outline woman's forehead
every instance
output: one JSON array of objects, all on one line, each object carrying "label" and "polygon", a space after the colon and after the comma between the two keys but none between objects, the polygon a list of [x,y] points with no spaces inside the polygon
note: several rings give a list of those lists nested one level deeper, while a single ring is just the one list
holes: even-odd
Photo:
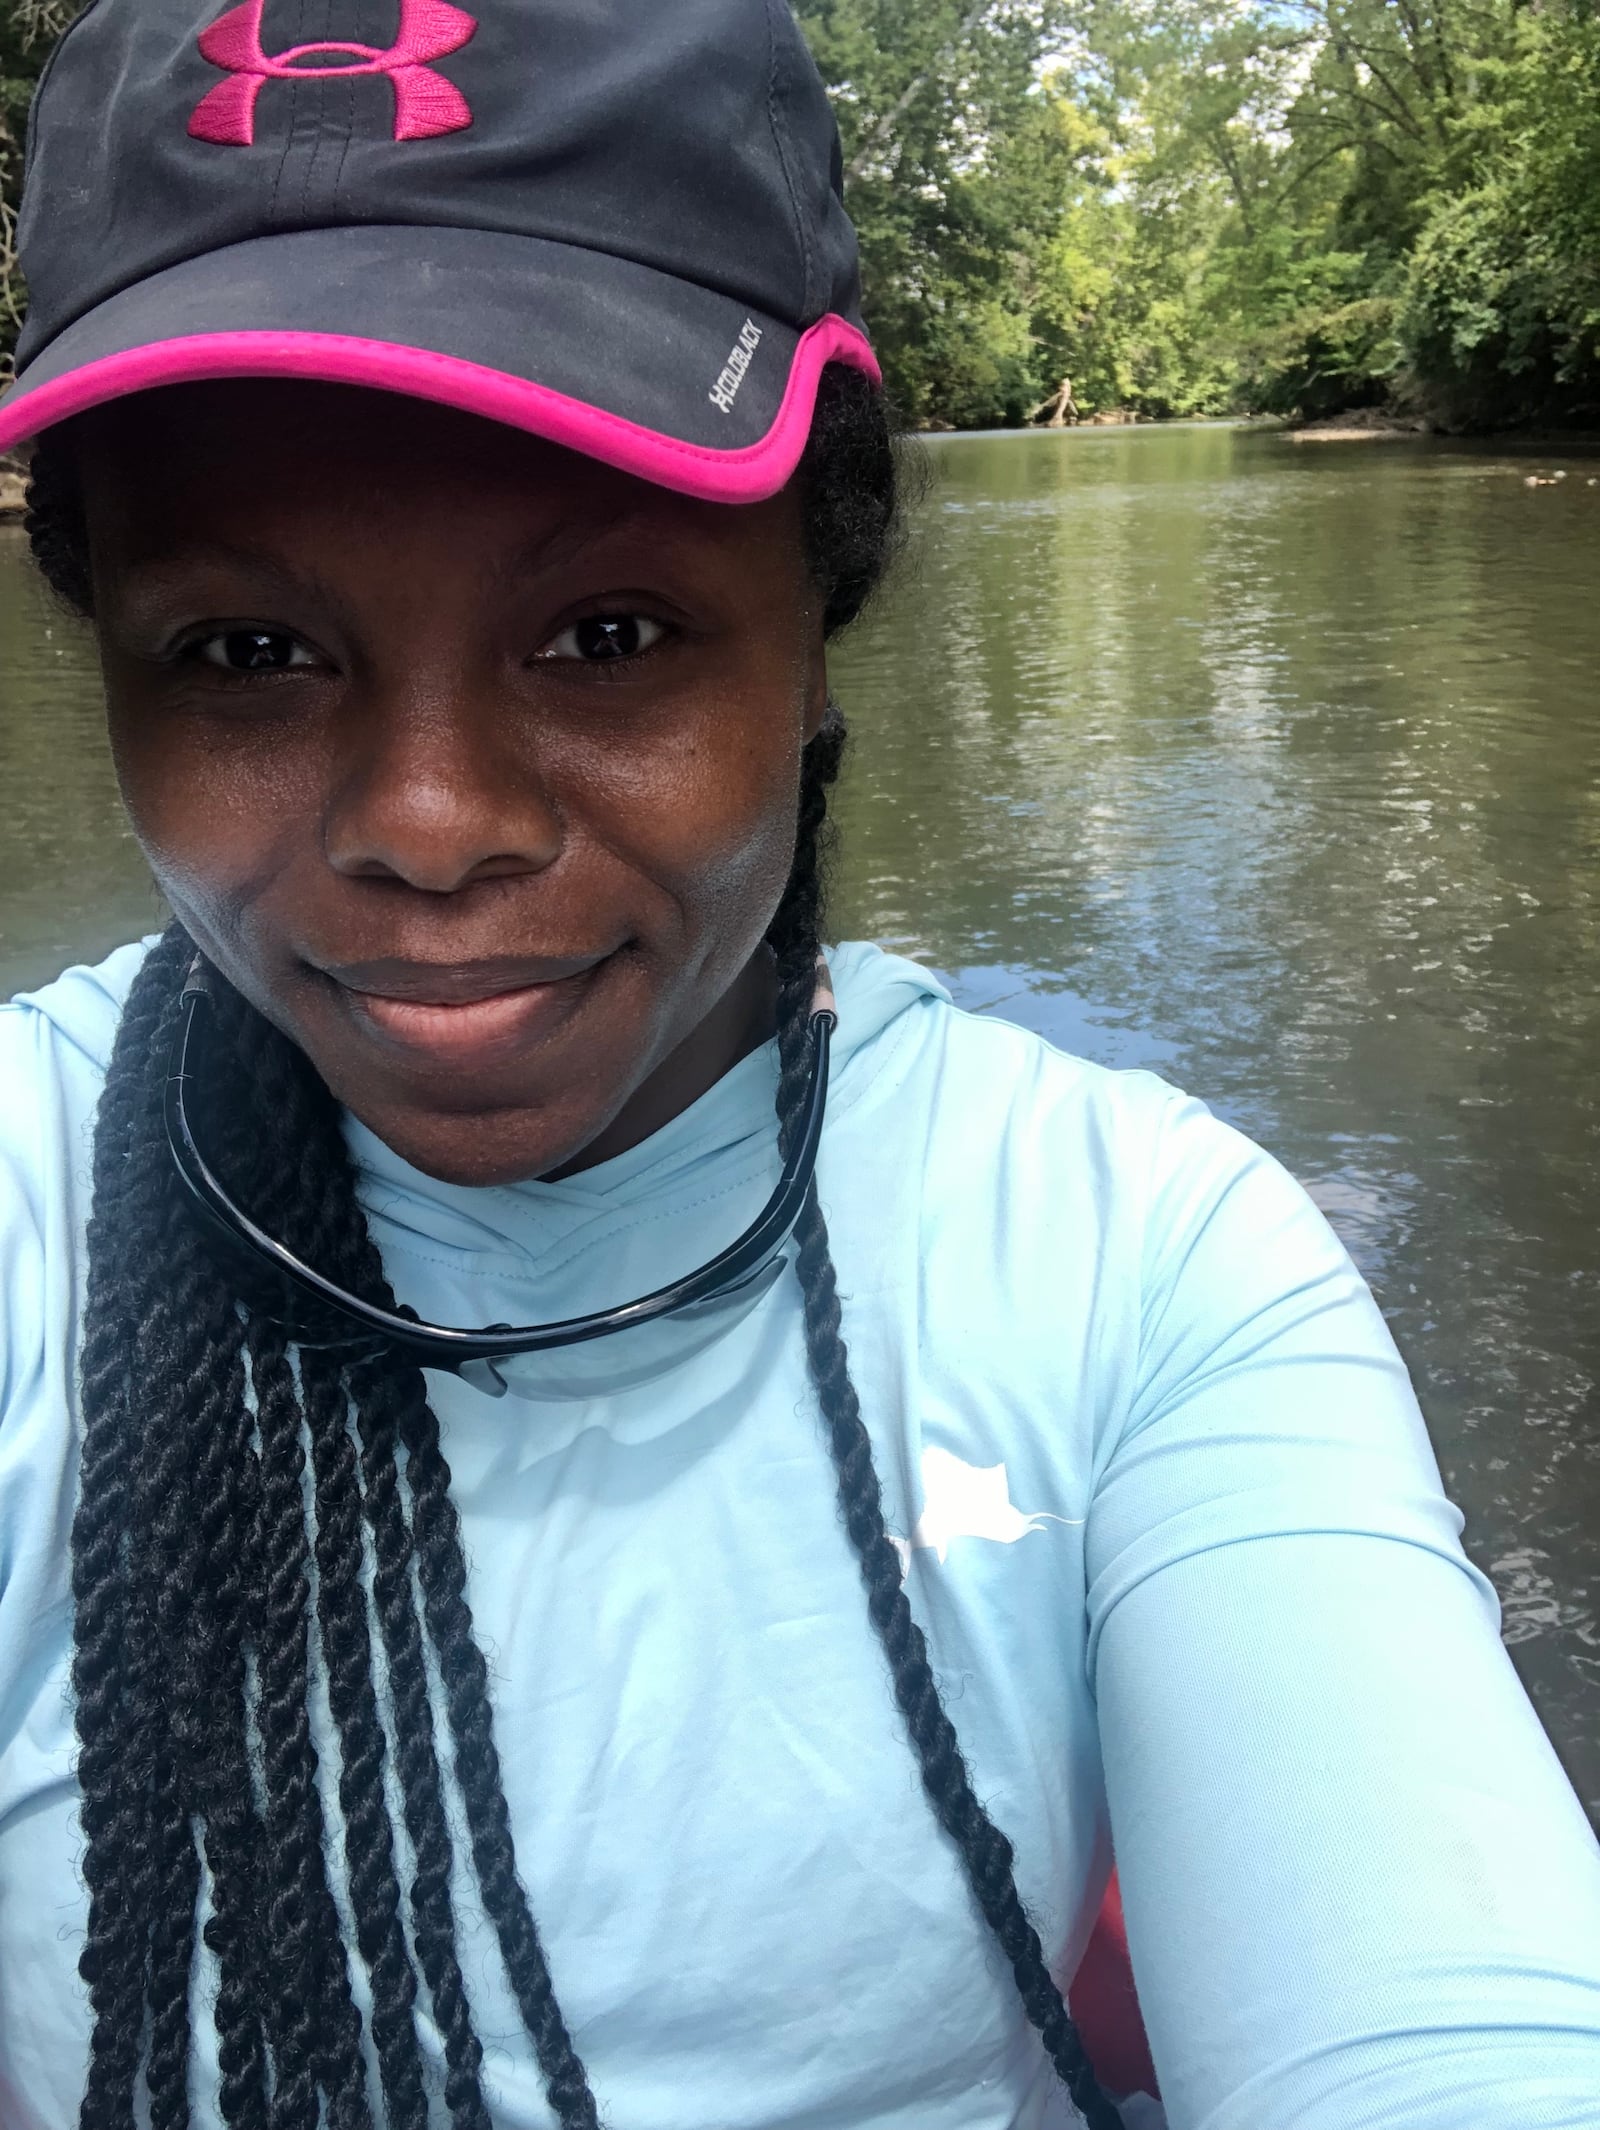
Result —
[{"label": "woman's forehead", "polygon": [[369,532],[385,519],[401,518],[413,533],[503,552],[505,567],[526,573],[557,549],[570,558],[584,547],[631,534],[688,547],[737,549],[774,538],[799,545],[799,501],[792,488],[757,504],[718,504],[683,495],[529,433],[445,406],[373,389],[288,380],[248,379],[186,384],[127,398],[78,418],[72,445],[97,529],[137,546],[220,528],[228,540],[270,541],[294,526]]},{"label": "woman's forehead", "polygon": [[83,415],[74,425],[82,461],[145,467],[157,461],[176,475],[236,459],[253,492],[264,495],[291,482],[322,492],[358,470],[374,488],[455,473],[477,486],[531,481],[576,495],[588,491],[672,502],[671,492],[527,432],[435,402],[373,388],[299,380],[250,378],[187,382],[120,399]]}]

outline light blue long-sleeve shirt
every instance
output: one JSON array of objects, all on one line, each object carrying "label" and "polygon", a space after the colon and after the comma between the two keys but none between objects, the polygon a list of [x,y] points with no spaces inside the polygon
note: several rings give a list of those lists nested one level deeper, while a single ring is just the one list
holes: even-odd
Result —
[{"label": "light blue long-sleeve shirt", "polygon": [[[1140,1994],[1172,2130],[1590,2130],[1600,2123],[1600,1848],[1500,1645],[1493,1590],[1465,1558],[1407,1376],[1370,1294],[1310,1199],[1268,1155],[1152,1074],[1109,1072],[954,1007],[926,972],[862,945],[832,953],[842,1015],[820,1169],[852,1363],[916,1611],[982,1798],[1017,1846],[1019,1883],[1058,1973],[1071,1973],[1092,1924],[1115,1843]],[[430,1377],[461,1512],[519,1856],[569,2022],[612,2130],[1053,2130],[1074,2120],[921,1792],[845,1532],[804,1361],[798,1293],[790,1280],[700,1360],[618,1397],[531,1404]],[[0,1012],[0,2116],[6,2130],[64,2130],[76,2120],[90,2022],[76,1966],[85,1920],[71,1727],[68,1557],[92,1116],[136,947]],[[430,1182],[352,1124],[372,1228],[399,1294],[435,1321],[555,1319],[644,1291],[710,1254],[750,1218],[777,1174],[770,1045],[635,1150],[563,1182],[474,1191]],[[464,1868],[456,1894],[495,2122],[512,2130],[553,2120]],[[209,2024],[202,2018],[197,2123],[217,2123]],[[337,1821],[326,1711],[318,1715],[330,1824]]]}]

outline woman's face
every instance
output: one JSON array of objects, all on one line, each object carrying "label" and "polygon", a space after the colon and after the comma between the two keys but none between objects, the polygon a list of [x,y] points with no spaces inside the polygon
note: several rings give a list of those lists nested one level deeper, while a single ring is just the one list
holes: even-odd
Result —
[{"label": "woman's face", "polygon": [[318,384],[236,382],[181,387],[110,406],[83,420],[79,441],[113,752],[134,827],[171,906],[220,971],[307,1052],[337,1097],[406,1159],[437,1177],[476,1185],[519,1180],[620,1151],[690,1101],[771,1028],[771,979],[759,944],[788,877],[801,749],[820,726],[826,695],[820,601],[803,564],[800,506],[792,491],[753,507],[700,504],[499,425],[398,397]]}]

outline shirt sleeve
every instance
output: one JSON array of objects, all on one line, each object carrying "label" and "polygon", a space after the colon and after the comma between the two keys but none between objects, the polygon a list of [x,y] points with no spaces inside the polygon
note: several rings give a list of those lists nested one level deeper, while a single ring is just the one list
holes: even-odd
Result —
[{"label": "shirt sleeve", "polygon": [[1467,1561],[1408,1376],[1370,1292],[1307,1194],[1272,1158],[1187,1098],[1171,1102],[1158,1133],[1144,1242],[1142,1336],[1138,1374],[1088,1519],[1089,1659],[1132,1962],[1171,2130],[1592,2130],[1600,2120],[1600,1846],[1503,1649],[1493,1586]]}]

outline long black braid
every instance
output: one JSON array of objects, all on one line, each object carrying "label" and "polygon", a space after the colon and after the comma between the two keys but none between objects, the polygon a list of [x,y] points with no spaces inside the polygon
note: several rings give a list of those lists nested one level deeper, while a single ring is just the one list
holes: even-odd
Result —
[{"label": "long black braid", "polygon": [[[192,942],[173,924],[141,967],[124,1012],[97,1121],[82,1369],[83,1465],[73,1535],[74,1657],[90,1927],[81,1963],[95,2023],[80,2130],[131,2130],[141,2067],[155,2130],[187,2126],[191,1975],[203,1869],[211,1892],[204,1938],[218,1962],[219,2109],[233,2130],[372,2130],[369,2041],[384,2125],[423,2130],[429,2105],[415,2018],[424,1999],[443,2038],[451,2130],[488,2130],[481,2055],[457,1950],[447,1772],[429,1689],[429,1651],[442,1687],[448,1752],[477,1881],[561,2130],[598,2130],[596,2103],[562,2014],[515,1854],[448,1467],[420,1370],[387,1356],[344,1365],[297,1352],[233,1300],[189,1214],[167,1158],[160,1111],[164,1062]],[[933,1811],[962,1856],[978,1906],[1010,1962],[1025,2009],[1090,2130],[1118,2130],[1018,1896],[1011,1845],[980,1806],[909,1607],[849,1366],[826,1224],[814,1188],[798,1231],[806,1349],[870,1610]],[[205,1126],[219,1162],[260,1219],[346,1287],[395,1306],[361,1209],[336,1105],[304,1057],[216,977],[217,1058]],[[879,582],[898,536],[895,454],[882,401],[854,371],[828,369],[802,470],[807,550],[830,637],[854,619]],[[767,936],[778,969],[779,1135],[785,1149],[799,1121],[830,836],[826,806],[845,749],[845,723],[833,703],[802,764],[793,873]],[[70,453],[48,438],[34,455],[28,525],[38,563],[59,596],[85,614],[93,608],[86,531]],[[319,1657],[337,1739],[343,1877],[354,1928],[348,1943],[329,1872],[310,1683]],[[403,1886],[384,1782],[392,1751],[413,1867]],[[350,1979],[359,1958],[374,2007],[365,2038]],[[386,1728],[373,1666],[380,1646],[393,1728]]]}]

